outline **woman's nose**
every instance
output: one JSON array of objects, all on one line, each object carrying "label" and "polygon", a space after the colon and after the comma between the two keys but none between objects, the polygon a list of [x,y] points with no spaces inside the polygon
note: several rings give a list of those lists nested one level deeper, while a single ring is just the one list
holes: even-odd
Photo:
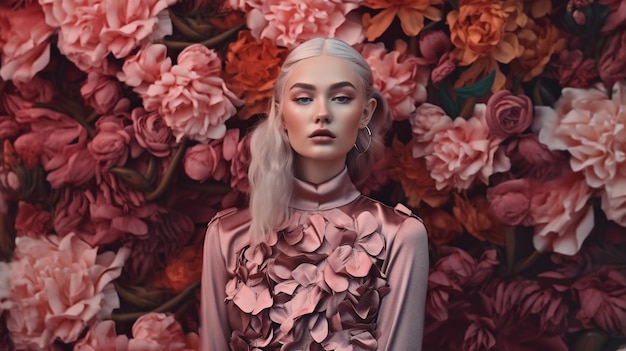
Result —
[{"label": "woman's nose", "polygon": [[315,119],[315,123],[327,123],[331,122],[331,116],[328,107],[328,102],[323,99],[318,99],[317,102],[318,102],[316,110]]}]

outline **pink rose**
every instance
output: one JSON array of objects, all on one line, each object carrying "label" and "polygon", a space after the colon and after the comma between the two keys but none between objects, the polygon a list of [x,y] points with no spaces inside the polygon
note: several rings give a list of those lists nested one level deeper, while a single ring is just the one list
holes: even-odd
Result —
[{"label": "pink rose", "polygon": [[453,60],[450,60],[449,53],[444,53],[439,60],[436,66],[432,71],[430,76],[432,83],[436,85],[442,81],[452,73],[456,69],[456,65]]},{"label": "pink rose", "polygon": [[200,44],[195,44],[186,47],[178,56],[178,64],[172,67],[169,72],[163,73],[159,79],[149,87],[144,98],[144,106],[147,111],[158,111],[172,130],[177,142],[185,137],[205,143],[213,139],[219,139],[223,137],[226,131],[225,121],[237,113],[236,107],[243,103],[232,92],[227,89],[224,82],[220,76],[221,68],[221,62],[215,51],[211,50]]},{"label": "pink rose", "polygon": [[626,301],[626,277],[618,271],[605,266],[594,272],[579,279],[573,284],[572,288],[575,293],[576,302],[580,303],[580,309],[576,314],[576,319],[582,323],[582,327],[586,329],[595,328],[599,328],[611,334],[621,334],[626,326],[626,306],[623,301]]},{"label": "pink rose", "polygon": [[86,336],[75,344],[73,350],[76,351],[126,351],[128,347],[128,338],[124,335],[117,335],[114,321],[108,320],[97,323],[91,327]]},{"label": "pink rose", "polygon": [[530,208],[531,193],[530,190],[531,184],[528,179],[517,179],[500,183],[495,187],[487,189],[487,198],[490,203],[490,211],[498,221],[504,224],[512,226],[522,225],[527,226],[532,225],[534,222],[529,212]]},{"label": "pink rose", "polygon": [[509,91],[505,90],[501,90],[492,95],[489,99],[487,104],[486,121],[491,133],[496,137],[503,138],[513,135],[520,134],[528,128],[532,124],[533,118],[533,110],[532,101],[525,95],[514,95]]},{"label": "pink rose", "polygon": [[8,82],[0,83],[0,111],[15,117],[19,110],[31,108],[33,103],[38,102],[50,102],[55,94],[55,88],[51,81],[45,80],[37,76],[26,82],[16,81]]},{"label": "pink rose", "polygon": [[17,236],[27,236],[34,237],[48,235],[51,228],[51,222],[50,213],[34,206],[33,204],[23,201],[19,201],[17,214],[15,218],[15,228]]},{"label": "pink rose", "polygon": [[[452,123],[452,119],[448,116],[446,114],[444,110],[438,106],[428,103],[422,103],[409,118],[412,129],[414,140],[419,143],[426,144],[432,142],[433,136],[440,130],[445,128]],[[417,158],[423,156],[419,152],[422,148],[414,149],[413,156]],[[414,153],[417,149],[418,154]]]},{"label": "pink rose", "polygon": [[98,131],[94,138],[88,145],[88,149],[92,156],[98,163],[98,171],[104,171],[116,166],[121,166],[125,164],[128,156],[131,138],[128,127],[124,126],[124,118],[116,116],[103,116],[95,123]]},{"label": "pink rose", "polygon": [[167,47],[162,44],[148,44],[143,47],[134,55],[126,57],[122,67],[122,71],[117,73],[117,78],[125,84],[134,88],[133,90],[143,97],[149,85],[157,81],[162,74],[169,71],[172,65],[171,59],[167,54]]},{"label": "pink rose", "polygon": [[277,45],[291,48],[309,39],[316,37],[332,37],[344,40],[351,45],[361,42],[364,37],[363,27],[358,16],[348,15],[348,13],[359,7],[359,1],[355,0],[339,1],[340,0],[320,1],[308,0],[304,1],[292,0],[270,0],[262,2],[262,7],[252,9],[246,16],[247,24],[256,39],[267,38],[275,41]]},{"label": "pink rose", "polygon": [[124,58],[135,48],[143,43],[160,39],[167,35],[172,34],[172,25],[167,8],[176,2],[175,0],[145,0],[138,2],[132,2],[113,0],[102,0],[102,9],[106,9],[106,23],[99,34],[99,38],[109,51],[117,58]]},{"label": "pink rose", "polygon": [[0,7],[0,51],[1,55],[0,76],[3,80],[28,81],[45,68],[50,59],[50,44],[48,39],[53,33],[53,29],[45,23],[41,6],[35,4],[15,10]]},{"label": "pink rose", "polygon": [[580,249],[583,242],[590,232],[594,225],[593,207],[589,203],[590,198],[594,195],[593,191],[586,183],[583,176],[579,173],[570,173],[552,181],[541,183],[540,187],[534,187],[531,205],[530,214],[535,221],[535,231],[533,239],[535,248],[539,251],[551,251],[572,256]]},{"label": "pink rose", "polygon": [[506,154],[511,159],[512,169],[513,173],[520,177],[528,177],[540,180],[548,180],[559,177],[563,174],[570,171],[568,155],[564,151],[554,150],[550,150],[543,144],[539,142],[537,135],[533,134],[524,134],[513,140],[506,146]]},{"label": "pink rose", "polygon": [[248,169],[250,162],[251,155],[250,154],[250,133],[248,133],[240,140],[237,146],[235,157],[233,157],[230,167],[231,181],[231,187],[241,192],[246,193],[250,192],[250,187],[248,177]]},{"label": "pink rose", "polygon": [[[552,150],[562,150],[570,153],[570,167],[576,172],[581,172],[589,186],[605,190],[607,195],[607,201],[615,203],[612,199],[619,199],[626,196],[626,160],[623,156],[623,152],[626,148],[626,141],[625,132],[623,127],[626,122],[625,108],[626,104],[625,89],[623,83],[617,83],[610,99],[605,91],[600,87],[596,89],[581,89],[565,88],[553,112],[540,115],[536,120],[534,128],[539,130],[539,141],[548,146]],[[604,204],[609,209],[615,206]]]},{"label": "pink rose", "polygon": [[426,68],[418,64],[417,58],[408,53],[406,43],[397,40],[396,45],[396,50],[387,52],[383,43],[370,43],[363,45],[360,51],[363,56],[369,64],[372,70],[374,81],[374,87],[380,91],[388,102],[394,119],[397,120],[406,120],[415,110],[415,105],[426,101],[426,85],[428,81],[428,72]]},{"label": "pink rose", "polygon": [[203,182],[210,178],[219,179],[223,178],[227,170],[227,166],[222,157],[222,145],[218,143],[212,143],[208,144],[197,144],[187,149],[183,161],[183,165],[185,172],[191,179]]},{"label": "pink rose", "polygon": [[509,160],[499,146],[501,139],[490,139],[489,130],[483,119],[485,108],[485,104],[477,104],[475,107],[474,116],[468,120],[457,118],[435,133],[431,143],[424,145],[417,144],[417,149],[413,150],[414,155],[425,155],[427,168],[435,182],[437,190],[448,188],[453,188],[461,190],[470,188],[476,180],[489,185],[489,178],[492,174],[509,170],[511,165]]},{"label": "pink rose", "polygon": [[426,31],[422,31],[420,36],[419,43],[420,52],[422,57],[419,58],[422,64],[429,65],[438,62],[442,56],[450,51],[451,45],[450,39],[448,35],[442,31],[434,30],[428,30]]},{"label": "pink rose", "polygon": [[196,349],[192,348],[194,336],[192,332],[186,336],[181,327],[172,314],[156,313],[148,313],[138,318],[133,325],[132,330],[133,339],[129,340],[128,345],[128,351],[148,351],[152,350],[189,351],[199,351]]},{"label": "pink rose", "polygon": [[117,253],[109,252],[98,253],[98,247],[92,248],[72,233],[61,239],[53,235],[40,238],[20,237],[16,238],[16,248],[11,265],[11,282],[10,286],[12,307],[5,311],[7,318],[7,326],[11,333],[17,349],[47,349],[56,339],[68,343],[76,341],[86,327],[95,321],[109,316],[113,310],[119,307],[119,301],[116,290],[111,282],[121,275],[122,266],[128,255],[127,248],[121,248]]},{"label": "pink rose", "polygon": [[123,91],[118,81],[97,71],[89,71],[85,84],[80,89],[81,94],[87,105],[92,107],[94,111],[100,114],[110,113],[120,104],[128,104],[128,99],[123,98]]},{"label": "pink rose", "polygon": [[626,78],[626,30],[617,32],[611,36],[605,50],[600,57],[598,70],[600,77],[604,82],[607,87],[612,87],[617,82]]},{"label": "pink rose", "polygon": [[166,125],[164,120],[158,113],[154,112],[148,113],[142,108],[135,108],[131,113],[131,117],[133,124],[134,135],[139,145],[145,149],[151,154],[157,157],[162,158],[169,156],[172,148],[175,144],[171,129]]}]

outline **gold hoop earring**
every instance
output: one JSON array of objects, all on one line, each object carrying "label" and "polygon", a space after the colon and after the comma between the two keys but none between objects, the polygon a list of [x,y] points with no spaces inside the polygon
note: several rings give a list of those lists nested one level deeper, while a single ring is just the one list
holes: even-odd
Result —
[{"label": "gold hoop earring", "polygon": [[372,134],[370,128],[366,124],[365,128],[367,131],[369,139],[368,142],[367,147],[362,151],[360,151],[356,143],[355,141],[354,147],[360,155],[364,154],[368,150],[371,145],[372,141]]}]

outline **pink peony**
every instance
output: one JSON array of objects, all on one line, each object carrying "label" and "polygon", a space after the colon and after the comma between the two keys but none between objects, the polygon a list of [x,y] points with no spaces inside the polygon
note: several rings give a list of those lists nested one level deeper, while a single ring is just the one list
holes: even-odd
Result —
[{"label": "pink peony", "polygon": [[0,7],[0,51],[1,55],[0,76],[3,80],[28,81],[34,77],[36,73],[44,69],[50,60],[50,44],[48,40],[53,33],[53,29],[45,23],[41,6],[35,4],[16,10],[12,10],[5,7]]},{"label": "pink peony", "polygon": [[94,109],[95,112],[99,114],[105,114],[114,112],[119,105],[128,105],[128,99],[123,97],[123,93],[122,88],[118,81],[109,76],[103,74],[98,71],[89,71],[86,82],[80,89],[81,94],[87,105]]},{"label": "pink peony", "polygon": [[[412,127],[412,131],[415,141],[421,144],[422,147],[426,144],[432,142],[434,135],[439,131],[446,128],[452,123],[452,119],[446,115],[445,111],[439,106],[428,103],[422,103],[409,118]],[[413,156],[417,158],[423,156],[422,154],[415,154],[415,151],[419,152],[422,148],[419,147],[414,149],[414,152]]]},{"label": "pink peony", "polygon": [[600,77],[608,88],[618,82],[626,77],[626,30],[622,30],[611,36],[609,40],[606,48],[600,57],[598,69]]},{"label": "pink peony", "polygon": [[383,43],[369,43],[364,45],[360,51],[363,56],[369,64],[372,70],[374,81],[374,87],[380,91],[389,103],[393,118],[396,120],[406,120],[415,110],[415,105],[426,101],[426,85],[428,81],[429,72],[426,68],[418,64],[417,58],[408,53],[406,44],[400,40],[396,42],[396,50],[387,52]]},{"label": "pink peony", "polygon": [[158,111],[172,131],[178,142],[185,137],[205,143],[213,139],[218,139],[223,137],[226,131],[225,121],[236,114],[236,107],[243,103],[233,93],[226,88],[224,81],[220,78],[221,62],[215,51],[211,50],[200,44],[195,44],[186,47],[179,55],[177,65],[173,66],[169,71],[162,74],[160,78],[149,87],[144,98],[144,105],[147,111]]},{"label": "pink peony", "polygon": [[485,104],[477,104],[475,107],[474,116],[468,120],[457,118],[435,133],[431,143],[423,145],[417,144],[413,151],[414,157],[426,156],[426,164],[431,176],[435,181],[436,189],[454,188],[461,190],[470,188],[477,179],[484,184],[489,184],[489,178],[492,174],[509,170],[511,165],[509,160],[499,146],[502,139],[490,139],[489,130],[484,120]]},{"label": "pink peony", "polygon": [[30,203],[23,201],[19,201],[17,214],[15,218],[15,228],[17,236],[27,236],[34,237],[46,235],[51,228],[51,219],[50,213],[39,208]]},{"label": "pink peony", "polygon": [[520,134],[531,126],[533,118],[533,110],[532,101],[525,95],[513,95],[509,90],[501,90],[492,95],[487,102],[487,107],[485,119],[492,135],[499,138],[505,138],[512,135]]},{"label": "pink peony", "polygon": [[156,313],[148,313],[137,319],[133,325],[132,330],[133,339],[129,340],[128,345],[128,351],[156,351],[160,350],[179,351],[198,351],[197,344],[197,334],[191,333],[185,335],[181,327],[172,314]]},{"label": "pink peony", "polygon": [[252,9],[247,15],[247,24],[256,39],[267,38],[275,41],[277,45],[290,48],[315,37],[332,37],[344,40],[351,45],[361,42],[364,38],[364,32],[359,16],[347,13],[359,7],[360,0],[348,0],[344,1],[336,0],[324,1],[308,0],[304,1],[294,0],[270,0],[261,2],[262,6]]},{"label": "pink peony", "polygon": [[528,226],[534,224],[534,221],[530,214],[531,190],[531,182],[527,179],[515,179],[501,183],[494,187],[487,190],[487,199],[490,204],[490,210],[494,217],[503,224],[512,226],[523,225]]},{"label": "pink peony", "polygon": [[541,183],[539,187],[535,187],[531,205],[530,214],[535,220],[534,246],[539,251],[551,251],[572,256],[580,249],[583,242],[590,232],[594,225],[594,218],[593,209],[589,202],[590,198],[594,195],[592,189],[588,186],[580,173],[570,173],[552,181]]},{"label": "pink peony", "polygon": [[575,292],[575,298],[580,305],[580,309],[576,314],[576,319],[582,323],[582,327],[588,329],[597,327],[609,333],[618,335],[622,334],[626,324],[626,277],[618,271],[606,267],[602,267],[597,271],[582,277],[573,284],[572,288]]},{"label": "pink peony", "polygon": [[88,145],[88,149],[93,158],[97,161],[97,172],[105,171],[115,166],[121,166],[125,164],[129,153],[129,145],[131,141],[132,127],[124,125],[125,118],[121,115],[116,116],[115,115],[100,117],[96,123],[97,133],[93,139]]},{"label": "pink peony", "polygon": [[52,82],[41,78],[39,76],[35,76],[27,82],[14,81],[10,82],[0,83],[0,111],[9,115],[14,116],[21,110],[31,108],[33,103],[38,102],[42,102],[46,103],[51,101],[56,92]]},{"label": "pink peony", "polygon": [[99,38],[105,46],[107,50],[113,54],[116,58],[124,58],[135,48],[141,45],[142,43],[160,39],[167,35],[172,34],[172,25],[167,8],[176,2],[175,0],[145,0],[137,2],[133,2],[114,0],[102,0],[102,9],[106,11],[106,19],[105,26],[99,34]]},{"label": "pink peony", "polygon": [[136,108],[131,112],[132,126],[134,131],[134,135],[139,145],[145,149],[151,154],[157,157],[161,158],[169,156],[172,148],[175,144],[171,129],[166,125],[164,120],[158,113],[154,112],[148,113],[142,108]]},{"label": "pink peony", "polygon": [[524,134],[513,140],[506,146],[506,154],[511,160],[512,167],[511,170],[517,177],[528,177],[540,180],[548,180],[560,177],[561,175],[570,171],[569,162],[569,158],[564,151],[554,150],[550,150],[543,144],[539,142],[537,135],[533,134]]},{"label": "pink peony", "polygon": [[[535,128],[539,130],[539,140],[553,150],[561,150],[568,151],[571,156],[570,163],[572,169],[583,174],[586,182],[590,187],[604,189],[606,196],[603,206],[612,209],[611,213],[620,213],[619,209],[614,206],[620,203],[616,200],[626,196],[626,158],[623,151],[626,147],[626,97],[623,83],[617,83],[610,99],[605,91],[600,88],[596,89],[578,89],[568,88],[564,89],[553,113],[546,113],[537,117]],[[608,217],[612,220],[619,219]]]},{"label": "pink peony", "polygon": [[117,73],[117,78],[122,82],[129,86],[133,87],[133,90],[143,97],[149,86],[158,80],[162,74],[170,70],[172,65],[171,58],[167,56],[167,47],[162,44],[147,44],[138,51],[135,55],[126,57],[122,67],[122,71]]},{"label": "pink peony", "polygon": [[76,351],[126,351],[128,347],[128,338],[124,335],[117,335],[114,321],[107,320],[98,323],[92,326],[86,336],[75,344],[73,350]]},{"label": "pink peony", "polygon": [[119,299],[112,283],[121,273],[122,267],[128,255],[128,250],[122,247],[117,253],[109,252],[98,253],[98,247],[92,248],[72,233],[61,239],[53,235],[40,238],[20,237],[16,238],[16,249],[14,253],[14,260],[10,265],[11,270],[10,299],[11,307],[7,312],[7,326],[11,333],[17,349],[45,349],[57,339],[66,343],[75,342],[86,327],[97,320],[108,317],[113,310],[119,307]]}]

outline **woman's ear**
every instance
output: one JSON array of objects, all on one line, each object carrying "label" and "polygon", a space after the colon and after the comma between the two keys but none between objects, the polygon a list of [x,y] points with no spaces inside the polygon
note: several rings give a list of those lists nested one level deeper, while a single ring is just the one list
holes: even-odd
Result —
[{"label": "woman's ear", "polygon": [[377,106],[377,100],[373,97],[367,101],[359,127],[361,128],[365,128],[369,123],[371,119],[372,118]]}]

